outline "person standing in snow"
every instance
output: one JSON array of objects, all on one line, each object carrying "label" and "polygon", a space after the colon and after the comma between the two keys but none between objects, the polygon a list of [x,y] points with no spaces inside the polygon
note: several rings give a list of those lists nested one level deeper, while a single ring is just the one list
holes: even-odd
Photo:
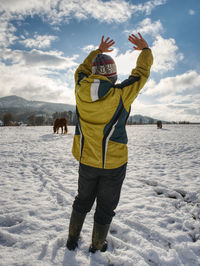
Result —
[{"label": "person standing in snow", "polygon": [[142,50],[137,60],[136,67],[132,71],[128,79],[119,84],[115,84],[117,80],[117,72],[114,60],[109,56],[105,54],[113,50],[109,48],[114,45],[114,41],[108,38],[104,41],[103,35],[98,50],[92,51],[75,72],[75,87],[77,122],[74,138],[72,151],[73,155],[79,162],[78,194],[75,198],[70,219],[68,239],[66,245],[69,250],[75,250],[86,215],[91,209],[96,198],[96,208],[94,216],[94,220],[92,236],[92,242],[89,248],[89,252],[106,251],[107,247],[107,243],[106,238],[112,219],[115,214],[114,210],[117,206],[119,201],[122,184],[125,177],[128,158],[127,143],[127,136],[125,126],[130,112],[131,104],[145,84],[150,74],[150,69],[153,62],[153,57],[147,43],[143,38],[139,32],[138,37],[132,33],[127,40],[134,44],[133,48],[136,50]]}]

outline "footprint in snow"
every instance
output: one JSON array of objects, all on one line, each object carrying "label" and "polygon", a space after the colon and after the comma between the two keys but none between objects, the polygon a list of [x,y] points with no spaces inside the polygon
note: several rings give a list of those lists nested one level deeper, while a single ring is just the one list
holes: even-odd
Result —
[{"label": "footprint in snow", "polygon": [[24,221],[20,218],[18,217],[7,216],[3,217],[0,217],[0,226],[3,227],[10,227],[14,226],[23,222]]}]

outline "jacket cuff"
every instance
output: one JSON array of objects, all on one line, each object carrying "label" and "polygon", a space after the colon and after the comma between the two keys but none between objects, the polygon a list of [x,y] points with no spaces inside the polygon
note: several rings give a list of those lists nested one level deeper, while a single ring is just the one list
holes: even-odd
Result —
[{"label": "jacket cuff", "polygon": [[98,53],[104,53],[98,48],[96,51],[100,52]]}]

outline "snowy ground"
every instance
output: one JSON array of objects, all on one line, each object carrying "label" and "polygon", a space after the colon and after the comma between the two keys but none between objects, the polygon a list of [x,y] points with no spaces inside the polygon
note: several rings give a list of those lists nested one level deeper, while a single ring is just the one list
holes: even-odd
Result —
[{"label": "snowy ground", "polygon": [[95,266],[106,265],[143,266],[147,265],[176,266],[182,265],[195,266],[200,265],[200,137],[200,126],[195,125],[175,126],[166,126],[161,130],[157,130],[155,125],[151,126],[127,126],[129,138],[129,161],[126,178],[124,182],[119,205],[108,236],[109,249],[106,253],[89,254],[88,249],[91,239],[92,224],[94,209],[87,216],[82,232],[82,237],[79,243],[79,248],[74,252],[70,252],[65,248],[71,207],[77,188],[77,177],[78,163],[72,158],[71,150],[74,128],[70,126],[68,135],[53,135],[51,127],[18,127],[14,128],[0,127],[0,266],[11,265],[38,266],[43,265]]}]

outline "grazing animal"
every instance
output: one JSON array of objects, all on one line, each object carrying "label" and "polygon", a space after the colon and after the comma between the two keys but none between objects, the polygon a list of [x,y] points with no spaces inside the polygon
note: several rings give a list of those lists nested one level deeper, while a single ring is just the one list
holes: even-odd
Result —
[{"label": "grazing animal", "polygon": [[65,118],[58,118],[54,121],[54,125],[53,127],[54,133],[58,133],[57,134],[59,133],[59,128],[61,128],[61,134],[63,134],[63,127],[64,129],[64,134],[67,134],[68,130],[67,126],[68,124],[67,119]]},{"label": "grazing animal", "polygon": [[158,120],[157,123],[157,127],[158,129],[162,129],[162,121]]}]

